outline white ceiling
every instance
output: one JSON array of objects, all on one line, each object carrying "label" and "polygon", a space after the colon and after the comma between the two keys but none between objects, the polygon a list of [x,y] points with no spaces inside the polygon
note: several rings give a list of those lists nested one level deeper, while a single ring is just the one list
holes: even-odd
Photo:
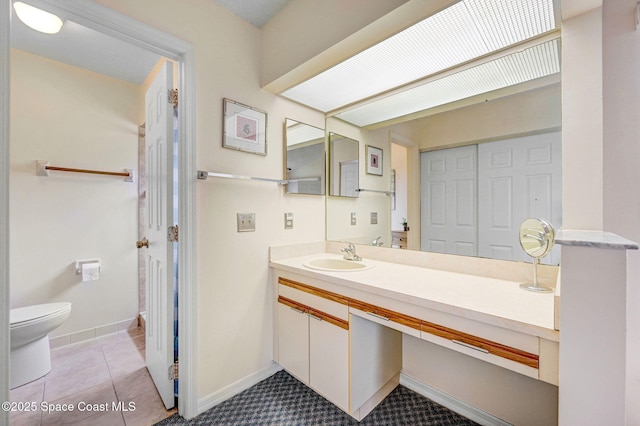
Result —
[{"label": "white ceiling", "polygon": [[[24,51],[136,84],[141,84],[160,58],[158,55],[80,25],[74,22],[66,21],[58,35],[45,35],[26,26],[13,14],[11,26],[11,47]],[[238,16],[260,28],[292,0],[212,0],[230,10]]]},{"label": "white ceiling", "polygon": [[218,4],[230,10],[243,19],[260,28],[288,4],[292,0],[213,0]]}]

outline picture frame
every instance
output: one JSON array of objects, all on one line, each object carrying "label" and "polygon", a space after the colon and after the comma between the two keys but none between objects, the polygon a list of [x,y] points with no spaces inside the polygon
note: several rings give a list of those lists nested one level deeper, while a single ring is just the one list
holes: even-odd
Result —
[{"label": "picture frame", "polygon": [[267,122],[267,113],[252,107],[240,103],[224,97],[223,102],[223,136],[222,147],[259,155],[267,156],[267,142],[266,138]]},{"label": "picture frame", "polygon": [[366,147],[366,173],[372,175],[383,176],[383,149],[368,145]]}]

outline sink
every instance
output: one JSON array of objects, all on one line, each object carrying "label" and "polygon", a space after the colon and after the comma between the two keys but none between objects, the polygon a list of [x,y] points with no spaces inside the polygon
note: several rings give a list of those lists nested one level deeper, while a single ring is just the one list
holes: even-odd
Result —
[{"label": "sink", "polygon": [[356,271],[360,271],[373,268],[374,264],[368,264],[361,261],[352,261],[339,258],[316,258],[304,262],[303,265],[308,268],[318,270],[339,272]]}]

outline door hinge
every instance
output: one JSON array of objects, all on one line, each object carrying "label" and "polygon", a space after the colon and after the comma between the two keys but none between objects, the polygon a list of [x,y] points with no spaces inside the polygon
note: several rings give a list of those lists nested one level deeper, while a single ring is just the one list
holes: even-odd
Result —
[{"label": "door hinge", "polygon": [[168,229],[168,242],[178,242],[179,240],[179,229],[178,225],[173,225],[175,226],[170,226]]},{"label": "door hinge", "polygon": [[178,107],[178,90],[176,89],[168,89],[168,102],[173,105],[174,109]]},{"label": "door hinge", "polygon": [[177,380],[179,377],[179,364],[176,360],[173,364],[169,365],[168,372],[168,376],[169,380]]}]

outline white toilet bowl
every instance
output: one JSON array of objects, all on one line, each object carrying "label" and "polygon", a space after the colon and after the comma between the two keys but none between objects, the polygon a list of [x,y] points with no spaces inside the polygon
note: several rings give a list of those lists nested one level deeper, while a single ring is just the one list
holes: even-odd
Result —
[{"label": "white toilet bowl", "polygon": [[51,362],[49,340],[48,333],[63,324],[70,314],[72,303],[64,302],[35,305],[10,310],[10,337],[11,341],[10,356],[11,370],[10,389],[14,388],[42,377],[51,370]]}]

